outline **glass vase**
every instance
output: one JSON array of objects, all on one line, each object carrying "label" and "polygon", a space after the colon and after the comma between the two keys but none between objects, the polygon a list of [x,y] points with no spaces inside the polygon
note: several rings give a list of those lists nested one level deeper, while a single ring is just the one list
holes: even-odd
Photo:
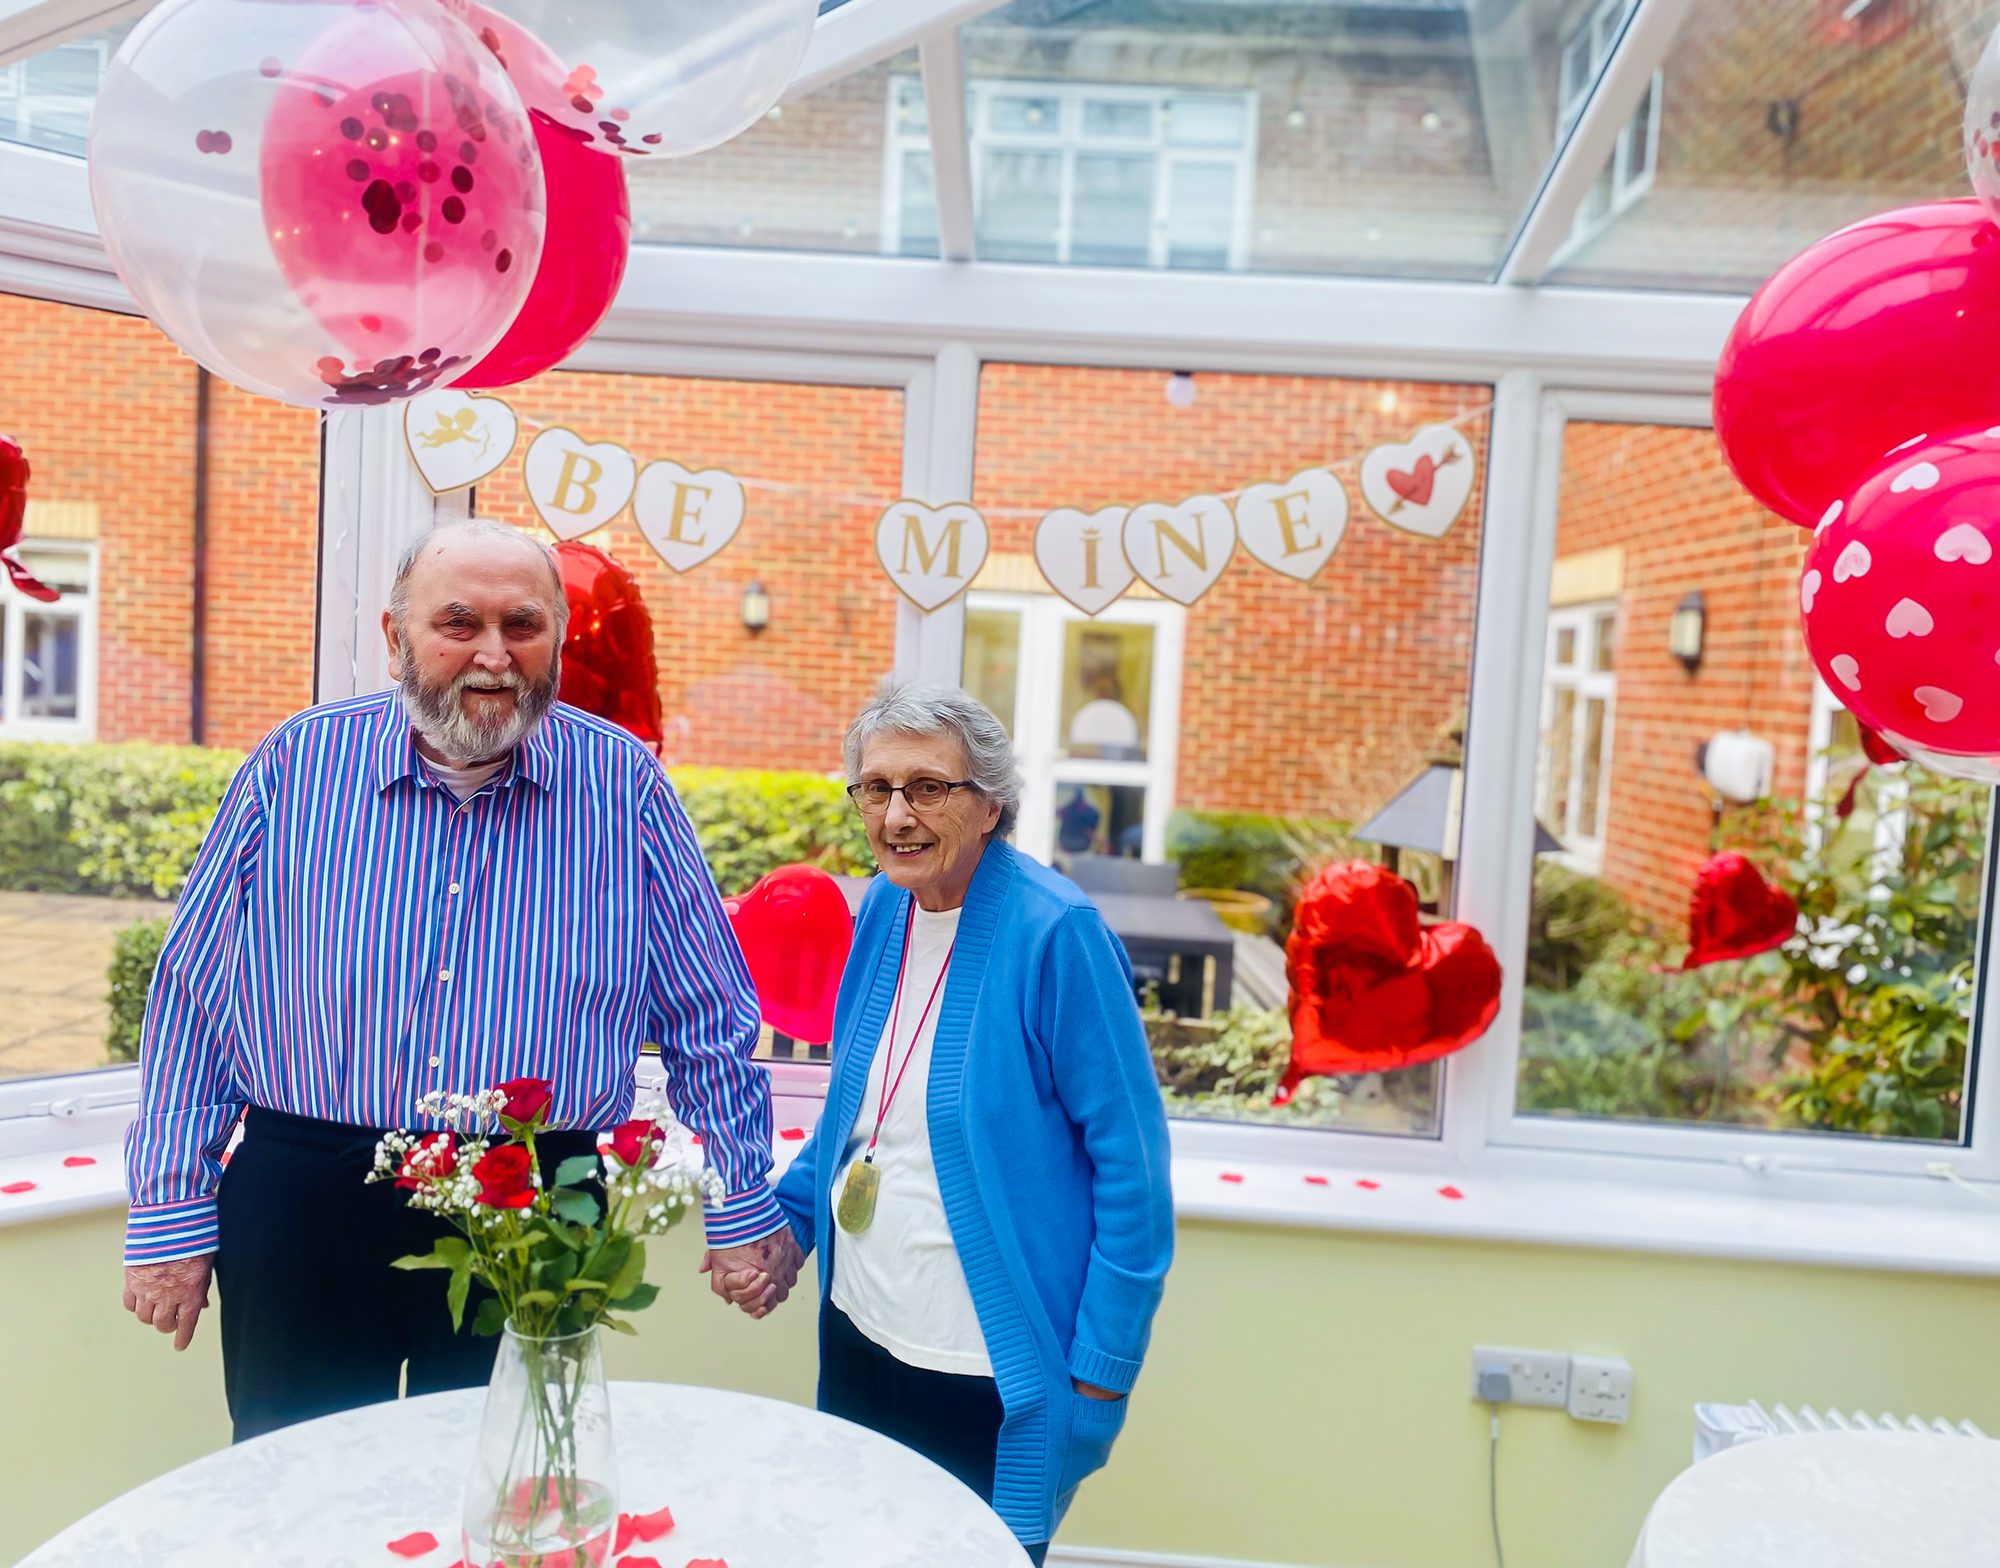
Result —
[{"label": "glass vase", "polygon": [[609,1403],[597,1328],[559,1337],[522,1337],[511,1326],[503,1330],[483,1412],[474,1466],[466,1489],[462,1518],[465,1562],[473,1568],[600,1568],[611,1563],[617,1520],[617,1482]]}]

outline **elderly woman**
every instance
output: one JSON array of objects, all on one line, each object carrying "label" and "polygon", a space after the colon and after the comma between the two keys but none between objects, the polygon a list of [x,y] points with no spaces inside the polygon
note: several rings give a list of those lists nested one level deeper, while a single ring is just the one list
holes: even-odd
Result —
[{"label": "elderly woman", "polygon": [[820,1408],[871,1427],[933,1458],[989,1501],[1038,1563],[1079,1482],[1103,1465],[1124,1419],[1170,1259],[1173,1229],[1166,1125],[1123,949],[1079,890],[1004,842],[1017,815],[1020,784],[1005,729],[976,699],[938,686],[888,689],[861,712],[845,738],[848,786],[883,874],[867,889],[837,1006],[831,1079],[823,1117],[776,1191],[803,1249],[821,1248]]}]

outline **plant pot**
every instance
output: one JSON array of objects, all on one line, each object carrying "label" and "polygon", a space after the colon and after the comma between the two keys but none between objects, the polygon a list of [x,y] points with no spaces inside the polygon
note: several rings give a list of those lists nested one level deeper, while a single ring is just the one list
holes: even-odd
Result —
[{"label": "plant pot", "polygon": [[597,1328],[566,1336],[524,1337],[509,1327],[504,1330],[485,1402],[473,1472],[468,1481],[462,1514],[464,1560],[488,1568],[529,1568],[560,1561],[582,1568],[606,1568],[612,1562],[617,1520],[617,1480],[608,1397]]},{"label": "plant pot", "polygon": [[1274,906],[1272,899],[1257,893],[1234,889],[1184,888],[1176,895],[1182,899],[1206,901],[1215,909],[1217,914],[1227,928],[1253,935],[1262,935],[1268,928]]}]

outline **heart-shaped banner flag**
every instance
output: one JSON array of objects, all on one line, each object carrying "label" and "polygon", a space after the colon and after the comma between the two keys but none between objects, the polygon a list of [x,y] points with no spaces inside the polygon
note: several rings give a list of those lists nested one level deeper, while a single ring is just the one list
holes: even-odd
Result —
[{"label": "heart-shaped banner flag", "polygon": [[1346,493],[1333,473],[1322,466],[1301,471],[1282,483],[1263,483],[1246,486],[1235,500],[1234,513],[1241,544],[1256,559],[1271,570],[1300,581],[1309,581],[1319,572],[1344,537],[1349,509]]},{"label": "heart-shaped banner flag", "polygon": [[1476,463],[1473,448],[1464,435],[1453,426],[1435,425],[1422,428],[1405,444],[1387,444],[1370,451],[1362,460],[1359,482],[1364,501],[1383,521],[1400,530],[1429,539],[1441,538],[1455,524],[1470,499]]},{"label": "heart-shaped banner flag", "polygon": [[879,520],[876,533],[877,557],[897,590],[925,613],[934,611],[966,591],[985,563],[990,538],[984,516],[969,503],[957,502],[935,507],[913,500],[901,500],[889,507]]},{"label": "heart-shaped banner flag", "polygon": [[1111,505],[1088,513],[1072,508],[1057,508],[1046,513],[1037,525],[1034,540],[1034,557],[1046,581],[1058,595],[1086,615],[1096,616],[1125,593],[1134,581],[1134,573],[1124,554],[1122,527],[1128,509]]},{"label": "heart-shaped banner flag", "polygon": [[746,514],[743,482],[725,471],[711,468],[694,473],[674,461],[662,459],[649,463],[639,476],[633,501],[634,517],[645,539],[673,570],[684,573],[714,557],[735,538]]},{"label": "heart-shaped banner flag", "polygon": [[636,461],[628,450],[614,442],[590,443],[573,430],[560,426],[544,429],[529,446],[523,465],[523,477],[530,501],[545,526],[562,539],[575,540],[611,522],[630,502],[636,485]]},{"label": "heart-shaped banner flag", "polygon": [[1126,559],[1138,577],[1163,596],[1188,607],[1198,601],[1220,577],[1233,555],[1237,540],[1237,524],[1228,503],[1213,495],[1196,495],[1173,505],[1148,501],[1130,509],[1121,532]]},{"label": "heart-shaped banner flag", "polygon": [[449,388],[416,396],[405,403],[403,413],[406,444],[419,474],[433,494],[443,494],[473,485],[498,470],[513,452],[518,439],[518,418],[510,405],[497,397],[476,396]]}]

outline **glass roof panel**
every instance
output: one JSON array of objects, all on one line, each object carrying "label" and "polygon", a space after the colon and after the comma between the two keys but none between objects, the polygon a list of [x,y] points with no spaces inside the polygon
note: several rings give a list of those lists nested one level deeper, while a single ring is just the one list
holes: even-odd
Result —
[{"label": "glass roof panel", "polygon": [[1748,292],[1810,242],[1864,216],[1913,201],[1970,194],[1959,150],[1965,84],[1992,19],[1986,8],[1922,0],[1818,0],[1807,6],[1773,5],[1760,0],[1695,0],[1679,32],[1556,258],[1549,280],[1569,284]]},{"label": "glass roof panel", "polygon": [[881,253],[934,257],[939,254],[928,123],[915,49],[895,59],[861,70],[777,109],[732,142],[687,159],[628,161],[634,240],[741,247]]},{"label": "glass roof panel", "polygon": [[80,157],[85,153],[91,110],[104,74],[119,45],[137,23],[137,18],[103,31],[80,37],[0,68],[0,139]]},{"label": "glass roof panel", "polygon": [[1622,24],[1624,0],[1609,25],[1579,0],[1017,0],[963,27],[979,255],[986,260],[1487,279],[1543,178],[1569,107],[1586,96]]}]

